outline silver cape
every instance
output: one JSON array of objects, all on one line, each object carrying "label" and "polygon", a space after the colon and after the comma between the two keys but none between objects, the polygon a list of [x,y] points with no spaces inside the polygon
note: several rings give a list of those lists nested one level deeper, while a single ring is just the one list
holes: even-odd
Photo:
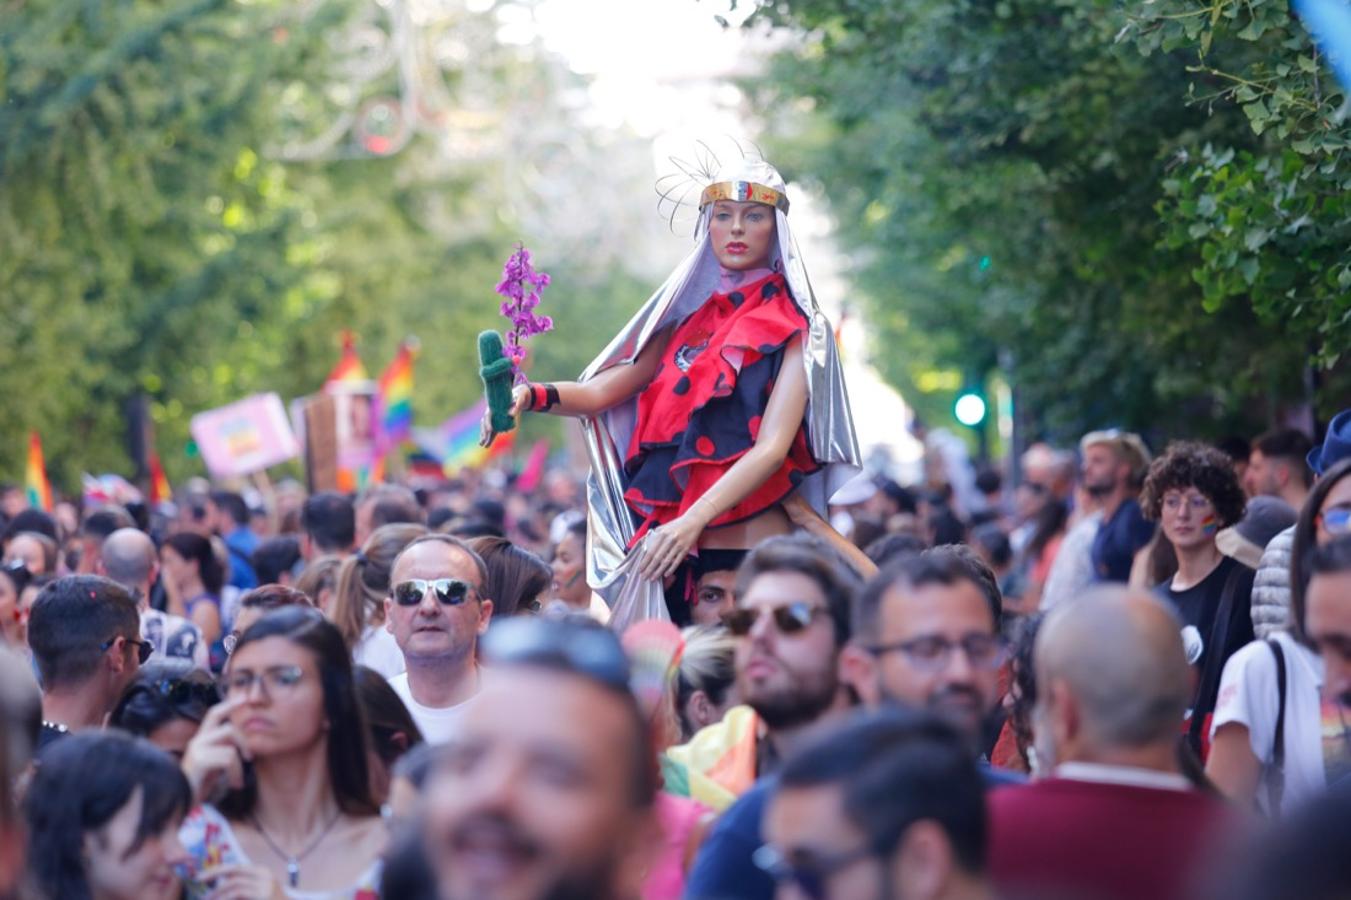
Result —
[{"label": "silver cape", "polygon": [[[798,492],[819,512],[826,516],[828,499],[860,470],[860,455],[832,326],[819,307],[785,213],[776,208],[777,244],[772,254],[772,266],[783,273],[792,294],[810,322],[803,353],[808,389],[806,418],[811,452],[822,468],[806,478]],[[636,529],[624,497],[623,461],[636,425],[637,395],[598,415],[581,419],[591,468],[587,486],[588,510],[587,582],[613,605],[627,576],[626,548]],[[614,366],[632,363],[656,333],[667,326],[684,320],[709,298],[719,284],[720,268],[713,253],[708,231],[711,204],[699,215],[696,247],[580,376],[583,382]],[[782,193],[785,185],[777,171],[763,161],[745,160],[719,173],[716,181],[743,181],[764,184]],[[650,590],[658,590],[656,583],[648,582]]]}]

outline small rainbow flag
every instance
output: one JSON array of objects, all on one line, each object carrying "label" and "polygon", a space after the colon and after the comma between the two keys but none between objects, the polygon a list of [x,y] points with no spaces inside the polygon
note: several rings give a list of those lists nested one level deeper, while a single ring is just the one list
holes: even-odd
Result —
[{"label": "small rainbow flag", "polygon": [[480,425],[486,406],[486,400],[480,400],[469,408],[453,416],[434,429],[413,429],[413,438],[426,452],[442,462],[443,469],[448,475],[462,468],[476,468],[495,458],[510,452],[514,446],[516,430],[498,436],[490,449],[479,446]]},{"label": "small rainbow flag", "polygon": [[30,431],[25,478],[26,495],[30,506],[50,512],[52,508],[51,488],[47,477],[40,437],[36,431]]},{"label": "small rainbow flag", "polygon": [[326,384],[367,381],[368,375],[355,349],[355,339],[353,333],[348,330],[344,330],[341,335],[342,343],[342,353],[340,359],[328,376]]},{"label": "small rainbow flag", "polygon": [[382,457],[411,434],[412,420],[413,365],[415,354],[412,344],[404,340],[400,345],[395,357],[379,378],[376,402],[377,454]]},{"label": "small rainbow flag", "polygon": [[150,479],[149,490],[149,499],[152,505],[166,502],[172,499],[172,489],[164,471],[157,452],[151,451],[149,455],[148,466]]}]

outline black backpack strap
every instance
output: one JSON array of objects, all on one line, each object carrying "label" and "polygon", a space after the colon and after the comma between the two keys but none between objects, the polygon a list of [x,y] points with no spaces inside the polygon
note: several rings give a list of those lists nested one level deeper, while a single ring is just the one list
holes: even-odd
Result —
[{"label": "black backpack strap", "polygon": [[1286,708],[1287,676],[1285,655],[1282,647],[1277,640],[1268,638],[1266,642],[1275,657],[1278,695],[1278,712],[1275,726],[1270,768],[1267,777],[1269,812],[1273,818],[1279,815],[1284,788],[1284,771],[1285,751],[1284,724]]},{"label": "black backpack strap", "polygon": [[1200,701],[1216,694],[1224,663],[1223,651],[1232,618],[1238,579],[1245,568],[1242,564],[1235,564],[1223,585],[1220,602],[1204,649],[1207,655],[1193,703],[1192,717],[1188,731],[1188,740],[1198,757],[1203,759],[1203,730],[1206,723],[1206,716],[1200,709]]}]

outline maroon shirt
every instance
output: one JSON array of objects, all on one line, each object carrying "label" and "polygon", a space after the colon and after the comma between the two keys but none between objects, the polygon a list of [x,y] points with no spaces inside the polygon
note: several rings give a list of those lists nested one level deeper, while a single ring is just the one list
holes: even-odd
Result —
[{"label": "maroon shirt", "polygon": [[1052,900],[1181,900],[1195,896],[1194,887],[1214,849],[1231,832],[1236,814],[1221,800],[1197,791],[1092,782],[1053,777],[1027,785],[992,792],[988,801],[990,816],[990,872],[1001,897]]}]

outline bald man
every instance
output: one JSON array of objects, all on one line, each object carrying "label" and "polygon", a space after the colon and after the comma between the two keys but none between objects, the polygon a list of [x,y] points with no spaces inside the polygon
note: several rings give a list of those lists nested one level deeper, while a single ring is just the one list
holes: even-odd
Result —
[{"label": "bald man", "polygon": [[1147,593],[1103,587],[1048,615],[1035,645],[1036,703],[1033,713],[1035,760],[1043,779],[1023,788],[1000,790],[991,795],[991,866],[997,888],[1006,896],[1089,896],[1102,900],[1150,897],[1157,900],[1195,896],[1193,886],[1215,846],[1223,843],[1231,830],[1230,811],[1219,799],[1199,791],[1181,773],[1178,761],[1180,731],[1192,688],[1177,618],[1170,609]]},{"label": "bald man", "polygon": [[158,574],[158,554],[154,543],[148,535],[136,528],[123,528],[113,532],[103,541],[95,572],[120,584],[128,590],[137,601],[141,622],[141,636],[155,648],[151,659],[177,658],[188,659],[197,667],[206,670],[209,664],[208,648],[199,628],[184,618],[154,609],[149,604],[150,591]]}]

